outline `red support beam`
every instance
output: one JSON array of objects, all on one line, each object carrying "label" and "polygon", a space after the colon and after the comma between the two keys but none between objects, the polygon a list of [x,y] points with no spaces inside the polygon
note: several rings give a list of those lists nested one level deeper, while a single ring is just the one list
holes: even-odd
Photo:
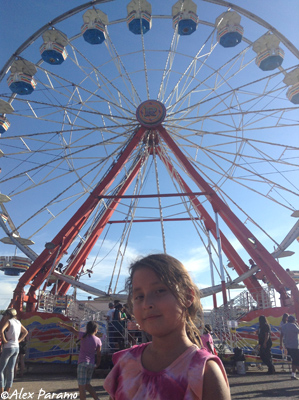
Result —
[{"label": "red support beam", "polygon": [[[108,224],[127,223],[127,222],[134,223],[138,223],[157,222],[161,222],[161,219],[157,218],[153,219],[146,219],[128,220],[118,220],[108,221]],[[163,222],[181,222],[193,220],[200,220],[201,218],[196,217],[194,218],[163,218]]]},{"label": "red support beam", "polygon": [[199,174],[191,164],[179,147],[170,136],[164,127],[161,124],[157,129],[163,139],[176,156],[185,170],[198,186],[202,190],[209,193],[206,197],[213,206],[214,211],[218,213],[240,242],[244,248],[255,262],[265,274],[268,280],[281,295],[281,301],[283,306],[290,306],[290,300],[285,288],[288,287],[291,289],[293,298],[295,303],[295,308],[296,314],[299,318],[299,293],[296,284],[288,274],[255,237],[255,244],[249,242],[249,238],[254,237],[250,231],[236,216],[225,203],[221,200],[217,194]]},{"label": "red support beam", "polygon": [[191,193],[193,192],[189,193],[178,193],[162,194],[158,194],[138,195],[127,195],[119,196],[113,195],[101,196],[102,199],[113,199],[118,198],[123,199],[138,198],[154,198],[173,197],[177,197],[194,195],[199,196],[205,196],[209,194],[210,193],[200,192]]},{"label": "red support beam", "polygon": [[[249,270],[248,266],[245,264],[221,230],[220,231],[221,245],[223,251],[234,267],[239,276],[243,274]],[[215,239],[217,239],[217,231],[215,222],[210,215],[199,201],[196,196],[193,195],[189,197],[192,203],[194,208],[198,211],[202,218],[204,222],[206,229],[212,233]],[[182,190],[189,193],[193,193],[190,188],[175,168],[171,162],[168,156],[164,153],[160,147],[156,151],[162,161],[172,176],[176,179]],[[256,299],[258,293],[263,291],[262,287],[257,280],[252,277],[245,279],[244,282],[251,294]]]},{"label": "red support beam", "polygon": [[[114,197],[108,209],[104,212],[102,216],[97,223],[92,232],[82,247],[70,264],[66,269],[64,273],[70,276],[76,276],[84,264],[87,258],[91,251],[104,229],[109,220],[113,214],[119,203],[123,195],[131,184],[133,180],[136,176],[142,165],[144,160],[140,158],[133,170],[124,183],[119,189],[118,195]],[[60,282],[57,287],[57,291],[59,295],[65,295],[70,287],[71,285],[65,282]]]},{"label": "red support beam", "polygon": [[[53,239],[52,242],[56,247],[51,251],[45,249],[37,258],[26,272],[22,275],[14,292],[14,296],[11,303],[18,311],[22,311],[22,304],[24,292],[24,287],[32,281],[28,294],[33,297],[36,291],[50,272],[53,263],[58,263],[77,236],[84,224],[99,202],[99,197],[105,193],[121,170],[123,166],[133,151],[141,141],[147,129],[141,126],[131,138],[117,160],[94,190],[92,191],[87,199],[68,222]],[[27,307],[26,311],[34,311],[34,304],[27,303]]]}]

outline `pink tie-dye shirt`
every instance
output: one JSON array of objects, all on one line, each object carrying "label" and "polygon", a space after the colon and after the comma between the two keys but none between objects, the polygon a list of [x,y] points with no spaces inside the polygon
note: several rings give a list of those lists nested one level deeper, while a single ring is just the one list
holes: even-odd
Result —
[{"label": "pink tie-dye shirt", "polygon": [[203,388],[203,376],[206,362],[211,359],[215,361],[219,366],[223,374],[228,385],[226,374],[222,363],[218,357],[211,354],[204,349],[200,349],[195,345],[190,347],[170,365],[164,370],[157,372],[148,371],[142,366],[141,359],[142,353],[148,344],[147,343],[113,354],[113,360],[114,366],[105,380],[104,385],[105,389],[113,400],[201,400]]}]

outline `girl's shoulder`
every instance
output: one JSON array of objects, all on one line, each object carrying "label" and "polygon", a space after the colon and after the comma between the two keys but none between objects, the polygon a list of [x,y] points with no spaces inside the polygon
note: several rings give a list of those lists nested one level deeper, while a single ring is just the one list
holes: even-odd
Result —
[{"label": "girl's shoulder", "polygon": [[[116,391],[122,394],[117,398],[130,398],[128,395],[128,390],[136,392],[141,388],[142,384],[142,378],[143,370],[141,362],[141,356],[142,352],[147,345],[147,343],[145,344],[138,345],[128,349],[123,350],[113,354],[112,359],[114,365],[112,369],[106,378],[104,382],[104,387],[106,391],[110,394],[111,398],[115,398]],[[123,393],[123,397],[121,397]]]},{"label": "girl's shoulder", "polygon": [[193,366],[198,365],[202,365],[204,366],[207,361],[211,359],[215,359],[218,364],[218,359],[220,363],[221,362],[219,358],[216,356],[212,354],[205,348],[197,348],[197,349],[193,354],[192,359],[190,365]]},{"label": "girl's shoulder", "polygon": [[214,355],[206,350],[204,349],[198,349],[194,354],[190,363],[188,371],[188,391],[200,395],[199,398],[201,398],[203,390],[203,386],[205,370],[208,362],[212,361],[216,363],[221,372],[225,382],[227,386],[229,385],[226,373],[223,365],[221,361],[218,356]]},{"label": "girl's shoulder", "polygon": [[145,348],[149,343],[143,343],[145,344],[136,345],[128,349],[122,350],[118,352],[113,354],[112,359],[114,365],[128,357],[138,359],[141,355]]}]

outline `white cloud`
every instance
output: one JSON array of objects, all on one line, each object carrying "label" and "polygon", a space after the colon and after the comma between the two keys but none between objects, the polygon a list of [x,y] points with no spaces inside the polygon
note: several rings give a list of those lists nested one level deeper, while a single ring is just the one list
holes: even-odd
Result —
[{"label": "white cloud", "polygon": [[14,289],[15,289],[17,283],[9,280],[11,278],[1,277],[1,287],[0,304],[0,308],[1,310],[6,309],[9,305],[10,301],[12,298]]}]

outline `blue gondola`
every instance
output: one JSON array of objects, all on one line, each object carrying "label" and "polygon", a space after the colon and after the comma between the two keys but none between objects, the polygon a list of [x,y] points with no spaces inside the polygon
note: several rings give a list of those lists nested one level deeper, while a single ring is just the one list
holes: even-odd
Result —
[{"label": "blue gondola", "polygon": [[186,1],[179,0],[172,8],[173,24],[173,28],[177,27],[179,35],[183,36],[190,35],[196,31],[198,23],[197,8],[196,4],[191,0],[184,0]]},{"label": "blue gondola", "polygon": [[188,19],[180,20],[178,24],[178,34],[181,35],[190,35],[194,32],[196,31],[197,24],[192,18]]},{"label": "blue gondola", "polygon": [[43,60],[48,63],[54,65],[59,65],[63,63],[67,57],[67,52],[65,47],[68,43],[68,39],[66,35],[60,31],[55,29],[49,29],[43,33],[42,37],[43,37],[44,42],[40,48],[40,52]]},{"label": "blue gondola", "polygon": [[57,43],[45,43],[40,47],[40,51],[42,59],[46,62],[53,65],[60,65],[67,57],[67,53],[64,46],[60,45]]},{"label": "blue gondola", "polygon": [[105,38],[105,27],[102,23],[98,22],[96,22],[92,24],[84,24],[81,29],[84,40],[89,43],[94,45],[95,44],[100,44],[104,42]]},{"label": "blue gondola", "polygon": [[241,30],[242,26],[237,26],[239,27],[235,27],[235,30],[229,32],[226,28],[216,36],[220,36],[218,40],[220,45],[226,48],[234,47],[239,44],[242,40],[243,34],[243,30]]},{"label": "blue gondola", "polygon": [[216,19],[215,23],[217,30],[217,40],[221,46],[227,48],[234,47],[239,44],[242,40],[244,31],[243,27],[240,25],[241,17],[239,14],[234,11],[229,11],[222,14]]},{"label": "blue gondola", "polygon": [[99,44],[103,43],[105,41],[106,37],[105,31],[107,23],[108,23],[108,19],[107,15],[100,10],[96,9],[89,9],[84,13],[83,18],[84,23],[81,28],[81,32],[83,37],[85,41],[92,45]]},{"label": "blue gondola", "polygon": [[133,33],[139,35],[142,33],[144,34],[148,32],[151,28],[151,15],[148,14],[143,12],[138,18],[136,15],[136,13],[132,13],[128,16],[127,23],[129,30]]},{"label": "blue gondola", "polygon": [[294,104],[299,104],[299,82],[289,88],[287,92],[287,96],[290,101]]},{"label": "blue gondola", "polygon": [[257,53],[256,62],[257,66],[263,71],[270,71],[275,69],[281,66],[284,58],[284,54],[283,50],[279,46],[280,42],[279,38],[272,34],[267,33],[254,42],[252,48]]},{"label": "blue gondola", "polygon": [[275,69],[281,66],[284,59],[284,53],[282,49],[278,48],[277,49],[271,50],[266,50],[258,54],[256,58],[256,63],[262,71],[270,71]]},{"label": "blue gondola", "polygon": [[35,90],[36,84],[36,83],[33,77],[27,74],[23,73],[14,73],[16,74],[11,74],[7,81],[9,87],[12,92],[21,95],[29,95]]},{"label": "blue gondola", "polygon": [[132,0],[127,6],[127,25],[130,31],[137,35],[148,33],[147,32],[151,29],[152,25],[152,19],[151,14],[152,10],[151,5],[147,0]]}]

